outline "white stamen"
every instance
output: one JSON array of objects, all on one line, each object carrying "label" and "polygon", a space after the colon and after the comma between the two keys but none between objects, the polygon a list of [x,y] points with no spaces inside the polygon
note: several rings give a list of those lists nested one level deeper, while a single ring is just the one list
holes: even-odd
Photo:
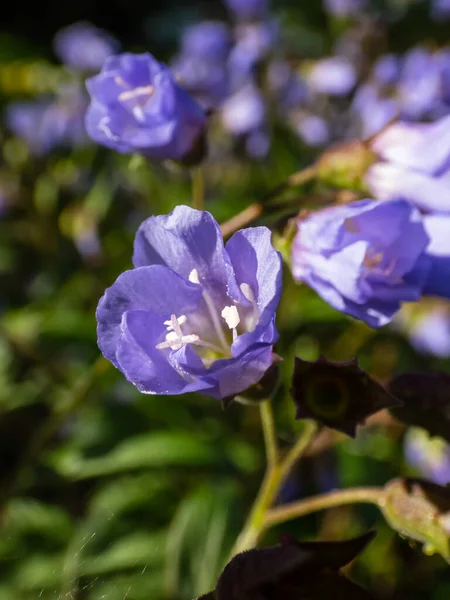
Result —
[{"label": "white stamen", "polygon": [[[175,317],[178,324],[180,326],[184,325],[187,321],[187,317],[185,315],[181,315],[181,316],[177,318],[173,315]],[[167,331],[173,331],[174,327],[171,319],[164,322],[164,326],[165,324],[166,326]]]},{"label": "white stamen", "polygon": [[194,268],[190,273],[188,277],[189,281],[196,284],[200,284],[200,282],[197,269]]},{"label": "white stamen", "polygon": [[171,319],[164,322],[165,325],[168,332],[165,338],[165,342],[160,343],[155,347],[158,349],[170,348],[174,350],[178,350],[185,344],[194,343],[199,341],[199,336],[194,334],[184,335],[180,326],[187,322],[187,318],[184,314],[177,318],[175,314],[171,314]]},{"label": "white stamen", "polygon": [[194,334],[178,336],[173,330],[166,335],[166,341],[161,343],[156,346],[156,349],[161,349],[170,348],[173,350],[177,350],[181,348],[185,344],[195,343],[199,341],[199,337]]},{"label": "white stamen", "polygon": [[114,79],[115,83],[119,86],[129,89],[130,86],[129,86],[121,76],[115,76]]},{"label": "white stamen", "polygon": [[149,97],[153,94],[154,90],[153,86],[149,85],[147,86],[142,86],[131,89],[123,92],[119,94],[118,99],[121,101],[126,101],[141,97],[145,97],[145,96]]},{"label": "white stamen", "polygon": [[253,303],[255,302],[255,296],[249,284],[244,282],[245,283],[240,284],[240,288],[243,294],[246,298],[248,300]]},{"label": "white stamen", "polygon": [[253,291],[249,284],[244,282],[240,286],[241,291],[247,300],[251,301],[252,307],[252,313],[250,318],[247,322],[247,330],[250,332],[254,330],[259,320],[260,314],[259,308],[257,304],[255,296]]},{"label": "white stamen", "polygon": [[140,106],[137,105],[132,108],[132,112],[137,121],[144,122],[145,120],[145,114],[143,108]]},{"label": "white stamen", "polygon": [[230,330],[231,329],[235,329],[240,322],[240,317],[236,306],[232,305],[230,306],[225,306],[221,313],[222,318],[225,320]]},{"label": "white stamen", "polygon": [[109,126],[110,121],[110,117],[104,116],[100,121],[98,125],[98,129],[104,132],[107,137],[115,141],[118,141],[119,137],[112,133],[112,132]]}]

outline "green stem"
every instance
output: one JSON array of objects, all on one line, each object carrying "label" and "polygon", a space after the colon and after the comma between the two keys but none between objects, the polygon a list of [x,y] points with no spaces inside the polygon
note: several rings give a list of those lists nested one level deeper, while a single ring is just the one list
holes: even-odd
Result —
[{"label": "green stem", "polygon": [[363,487],[343,490],[338,490],[319,495],[286,505],[274,508],[268,511],[265,519],[264,528],[266,529],[285,522],[292,519],[308,515],[315,512],[329,508],[351,504],[363,503],[379,505],[384,493],[383,488],[373,487]]},{"label": "green stem", "polygon": [[260,410],[267,460],[268,468],[272,469],[278,464],[278,450],[274,420],[271,402],[270,400],[266,400],[260,403]]},{"label": "green stem", "polygon": [[204,197],[205,193],[203,172],[201,166],[191,168],[192,192],[192,204],[193,208],[200,210],[204,210]]},{"label": "green stem", "polygon": [[314,421],[307,421],[299,438],[295,444],[290,450],[284,459],[280,467],[281,473],[281,483],[286,479],[313,439],[318,429],[318,424]]},{"label": "green stem", "polygon": [[264,403],[261,407],[261,412],[268,464],[265,476],[248,518],[231,552],[231,558],[239,553],[254,547],[265,527],[266,515],[273,503],[283,483],[310,443],[317,429],[315,423],[308,423],[296,443],[281,462],[276,461],[274,457],[273,442],[275,435],[272,414]]},{"label": "green stem", "polygon": [[275,188],[271,190],[264,196],[260,202],[253,203],[246,208],[244,210],[221,225],[221,228],[223,237],[227,237],[236,231],[244,227],[263,214],[265,205],[291,187],[297,187],[303,185],[316,177],[317,173],[317,167],[313,165],[291,175],[283,182]]}]

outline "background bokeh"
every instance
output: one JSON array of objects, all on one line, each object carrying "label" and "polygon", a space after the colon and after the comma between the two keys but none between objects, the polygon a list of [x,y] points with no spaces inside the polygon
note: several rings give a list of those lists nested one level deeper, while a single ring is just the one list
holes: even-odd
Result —
[{"label": "background bokeh", "polygon": [[[77,21],[86,20],[111,33],[126,51],[148,51],[167,63],[178,53],[184,28],[203,19],[221,19],[233,26],[233,17],[218,0],[113,1],[64,3],[58,0],[26,6],[10,2],[0,21],[0,464],[0,599],[5,600],[126,600],[190,600],[212,588],[256,492],[264,469],[264,453],[257,409],[234,405],[224,412],[217,401],[199,396],[161,397],[142,395],[100,356],[96,343],[95,309],[100,296],[122,271],[131,267],[132,243],[138,224],[150,214],[164,213],[191,200],[189,173],[172,164],[154,165],[137,156],[120,155],[83,139],[84,71],[62,65],[52,48],[55,32]],[[328,143],[363,133],[373,125],[352,107],[362,83],[373,80],[372,65],[384,53],[404,53],[420,47],[433,54],[450,45],[450,20],[432,10],[430,1],[371,0],[345,18],[337,17],[318,0],[272,0],[270,18],[278,19],[281,41],[257,57],[259,85],[266,104],[266,118],[255,139],[227,129],[213,109],[210,156],[205,167],[206,205],[219,222],[232,217],[298,169],[309,164]],[[405,309],[392,325],[378,332],[331,309],[313,291],[295,284],[285,268],[285,289],[277,318],[281,337],[276,351],[284,357],[281,386],[274,401],[281,444],[289,445],[301,429],[288,394],[294,354],[312,360],[324,353],[329,359],[346,360],[357,354],[363,367],[382,382],[396,372],[419,369],[449,371],[450,339],[449,306],[428,301]],[[282,492],[280,503],[337,487],[380,485],[399,474],[422,474],[444,484],[450,479],[450,451],[444,441],[430,441],[422,430],[408,430],[383,412],[370,421],[355,440],[324,430]],[[447,600],[450,596],[450,570],[439,556],[428,556],[392,531],[373,507],[343,507],[293,522],[266,535],[264,542],[273,542],[286,530],[303,539],[341,539],[377,527],[378,535],[349,574],[385,600]],[[335,53],[357,66],[354,83],[341,94],[322,92],[305,100],[299,97],[286,107],[287,88],[269,87],[266,72],[271,66],[274,82],[287,64],[298,86],[313,86],[308,74],[318,60]],[[312,185],[306,189],[308,206],[320,205],[338,192]],[[433,111],[448,114],[445,93],[438,108],[427,106],[417,118],[427,120]],[[424,65],[408,88],[417,90],[417,81],[430,70]],[[262,218],[277,230],[284,219]]]}]

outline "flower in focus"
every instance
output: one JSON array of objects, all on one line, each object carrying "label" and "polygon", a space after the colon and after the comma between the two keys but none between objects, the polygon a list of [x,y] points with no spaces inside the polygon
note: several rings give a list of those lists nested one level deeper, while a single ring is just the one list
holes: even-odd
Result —
[{"label": "flower in focus", "polygon": [[84,119],[87,103],[85,96],[79,89],[71,87],[60,91],[59,97],[31,101],[17,102],[9,105],[6,112],[6,123],[9,129],[16,135],[26,141],[30,151],[35,155],[45,155],[56,147],[69,147],[85,145],[89,140],[84,127]]},{"label": "flower in focus", "polygon": [[238,20],[249,21],[260,19],[264,17],[268,10],[268,0],[224,0],[224,3],[227,7],[234,15]]},{"label": "flower in focus", "polygon": [[97,71],[101,69],[106,59],[120,50],[120,46],[116,39],[106,32],[87,22],[78,22],[60,30],[56,35],[54,39],[54,50],[59,59],[70,68],[90,71]]},{"label": "flower in focus", "polygon": [[407,463],[413,468],[418,470],[421,474],[429,480],[440,485],[445,485],[450,482],[450,445],[441,438],[432,437],[423,429],[415,427],[410,427],[407,431],[404,443],[404,452]]},{"label": "flower in focus", "polygon": [[386,200],[401,197],[407,199],[425,211],[434,212],[450,212],[450,115],[433,123],[423,124],[401,122],[392,124],[374,138],[370,147],[379,156],[380,161],[370,167],[366,175],[366,182],[376,198]]},{"label": "flower in focus", "polygon": [[296,419],[302,419],[309,418],[353,437],[356,435],[357,425],[363,424],[369,416],[386,408],[402,406],[402,403],[392,396],[380,385],[359,367],[356,359],[346,362],[332,362],[322,357],[312,363],[296,357],[291,392],[292,397],[296,406]]},{"label": "flower in focus", "polygon": [[122,274],[101,299],[97,311],[99,346],[105,356],[144,394],[179,394],[196,390],[220,400],[238,394],[260,380],[273,361],[272,347],[278,336],[275,326],[275,311],[281,294],[281,259],[270,243],[270,231],[263,227],[251,228],[235,233],[225,246],[217,223],[209,213],[179,205],[170,215],[151,217],[142,224],[136,236],[133,260],[135,268]]},{"label": "flower in focus", "polygon": [[429,243],[429,237],[422,222],[420,212],[409,203],[402,200],[380,203],[369,200],[363,200],[344,206],[338,206],[319,211],[298,221],[298,229],[292,247],[292,271],[295,279],[306,283],[335,308],[362,320],[374,327],[379,327],[389,322],[402,303],[419,300],[429,273],[430,259],[424,253]]},{"label": "flower in focus", "polygon": [[123,153],[137,152],[151,159],[196,160],[198,154],[202,153],[206,121],[204,110],[193,98],[176,83],[168,69],[147,53],[139,55],[126,53],[108,58],[100,74],[87,80],[87,87],[91,97],[91,103],[86,115],[86,128],[90,136],[94,141]]}]

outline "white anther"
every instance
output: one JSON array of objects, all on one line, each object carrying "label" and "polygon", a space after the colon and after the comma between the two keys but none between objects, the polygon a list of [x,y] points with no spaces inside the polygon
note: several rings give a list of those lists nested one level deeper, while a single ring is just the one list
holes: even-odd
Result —
[{"label": "white anther", "polygon": [[230,330],[231,329],[235,329],[240,322],[240,317],[236,306],[232,305],[230,306],[225,306],[221,313],[222,318],[225,320]]},{"label": "white anther", "polygon": [[176,331],[172,319],[176,319],[175,320],[179,327],[180,326],[184,325],[187,321],[187,317],[184,315],[179,316],[181,317],[175,317],[175,315],[171,315],[171,319],[163,322],[166,326],[167,331]]},{"label": "white anther", "polygon": [[177,350],[181,348],[185,344],[195,343],[199,341],[199,336],[194,334],[178,336],[173,330],[166,335],[166,341],[161,343],[156,346],[156,349],[161,349],[170,348],[173,350]]},{"label": "white anther", "polygon": [[240,288],[242,292],[246,299],[253,303],[255,303],[255,296],[249,284],[244,282],[245,283],[240,284]]},{"label": "white anther", "polygon": [[118,141],[119,137],[112,133],[112,132],[109,126],[110,121],[110,117],[104,116],[100,121],[98,125],[98,129],[104,132],[107,137],[115,141]]},{"label": "white anther", "polygon": [[120,93],[118,97],[120,101],[127,101],[132,99],[141,97],[145,97],[149,98],[153,94],[154,90],[153,86],[149,85],[147,86],[143,86],[137,87],[133,89],[124,91]]},{"label": "white anther", "polygon": [[200,284],[200,282],[197,269],[194,268],[190,273],[188,277],[189,281],[196,284]]}]

